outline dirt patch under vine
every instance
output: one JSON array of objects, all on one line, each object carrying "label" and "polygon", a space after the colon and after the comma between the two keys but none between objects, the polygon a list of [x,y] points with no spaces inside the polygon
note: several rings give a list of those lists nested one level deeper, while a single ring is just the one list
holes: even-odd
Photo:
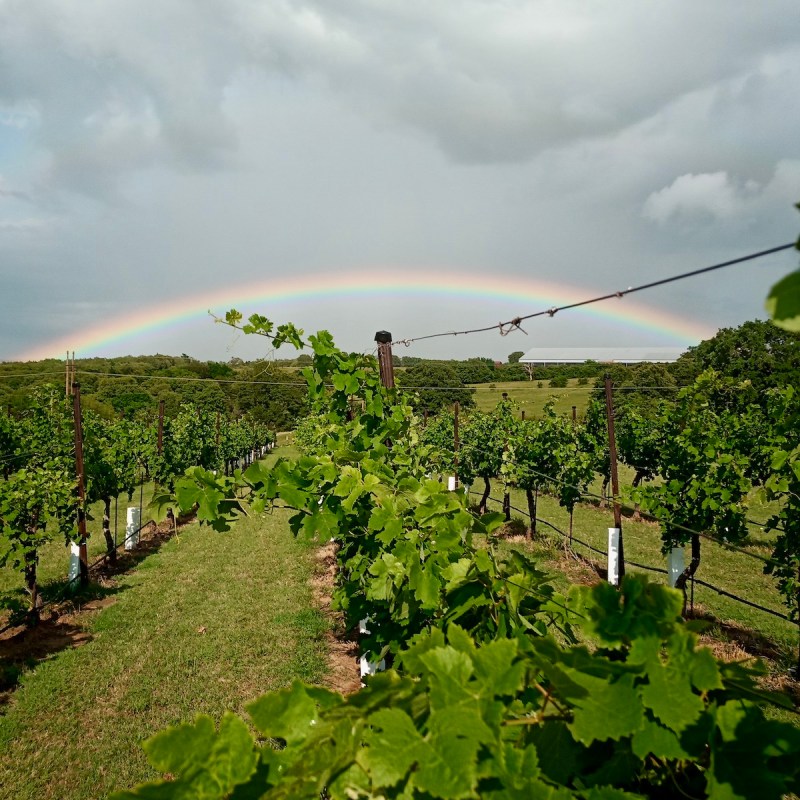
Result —
[{"label": "dirt patch under vine", "polygon": [[337,570],[336,557],[337,545],[332,541],[316,549],[314,554],[315,570],[310,582],[313,596],[315,602],[329,622],[329,628],[326,634],[326,642],[328,649],[329,676],[324,683],[327,687],[343,694],[348,694],[358,691],[361,685],[357,639],[354,634],[346,630],[342,614],[332,609],[332,594],[335,584]]}]

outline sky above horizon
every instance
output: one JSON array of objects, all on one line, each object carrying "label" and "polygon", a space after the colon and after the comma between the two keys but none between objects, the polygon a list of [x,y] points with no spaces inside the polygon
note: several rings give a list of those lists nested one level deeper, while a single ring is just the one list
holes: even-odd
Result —
[{"label": "sky above horizon", "polygon": [[[206,310],[222,315],[231,306],[313,330],[327,327],[346,350],[369,351],[376,330],[389,329],[397,339],[481,326],[792,242],[800,229],[795,203],[800,199],[800,17],[796,0],[596,3],[542,0],[386,0],[162,1],[152,7],[124,0],[0,0],[0,361],[62,355],[68,347],[81,357],[167,352],[222,360],[266,355],[268,346],[213,323]],[[531,320],[524,333],[444,337],[402,348],[400,355],[500,358],[536,346],[685,346],[721,328],[764,316],[763,301],[771,284],[797,266],[798,253],[790,251],[582,311]]]}]

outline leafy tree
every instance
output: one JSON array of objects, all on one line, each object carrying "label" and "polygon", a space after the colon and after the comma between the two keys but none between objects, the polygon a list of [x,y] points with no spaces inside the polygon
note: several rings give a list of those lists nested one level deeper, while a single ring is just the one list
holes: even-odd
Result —
[{"label": "leafy tree", "polygon": [[497,380],[498,371],[493,363],[488,365],[484,360],[475,359],[461,362],[449,362],[445,364],[441,364],[438,366],[445,366],[453,369],[462,383],[467,384],[488,383]]},{"label": "leafy tree", "polygon": [[74,537],[77,508],[75,497],[75,481],[57,461],[43,463],[36,467],[25,467],[12,474],[8,479],[0,481],[0,566],[9,566],[23,571],[30,604],[28,619],[31,624],[38,622],[41,605],[37,575],[39,548],[61,534],[68,541]]},{"label": "leafy tree", "polygon": [[683,386],[692,384],[702,371],[702,367],[691,352],[685,352],[679,356],[676,362],[666,366],[678,386]]},{"label": "leafy tree", "polygon": [[182,386],[179,393],[182,403],[188,403],[210,412],[224,412],[226,408],[226,396],[219,384],[209,381],[189,382]]},{"label": "leafy tree", "polygon": [[253,382],[236,384],[229,394],[235,400],[234,413],[245,414],[275,430],[287,431],[292,429],[300,418],[304,417],[308,410],[306,391],[301,378],[297,373],[282,369],[269,362],[256,362],[239,371],[240,379]]},{"label": "leafy tree", "polygon": [[524,351],[516,351],[508,355],[508,364],[517,364],[520,360],[524,354]]},{"label": "leafy tree", "polygon": [[411,367],[397,378],[403,387],[413,390],[411,402],[416,410],[421,412],[426,410],[430,413],[435,413],[445,407],[452,407],[455,402],[459,402],[460,406],[465,409],[474,406],[473,391],[465,386],[453,368],[447,366],[427,363]]},{"label": "leafy tree", "polygon": [[144,392],[126,392],[117,394],[110,403],[116,412],[128,417],[134,416],[137,412],[148,408],[152,408],[152,399],[150,395]]},{"label": "leafy tree", "polygon": [[8,564],[24,572],[26,588],[30,597],[29,622],[37,622],[41,604],[37,579],[39,547],[61,535],[67,541],[76,537],[75,523],[78,510],[74,464],[72,410],[68,401],[52,388],[36,391],[31,406],[20,421],[12,444],[16,449],[11,455],[18,469],[0,482],[0,567]]},{"label": "leafy tree", "polygon": [[235,377],[235,373],[230,364],[215,362],[208,362],[208,374],[210,379],[231,379]]},{"label": "leafy tree", "polygon": [[800,616],[800,446],[797,442],[797,433],[800,422],[800,397],[796,389],[790,386],[770,393],[768,400],[769,417],[773,422],[773,436],[770,467],[771,473],[765,482],[764,493],[767,499],[779,501],[779,509],[767,522],[766,529],[776,532],[777,538],[770,562],[764,571],[773,574],[792,618],[797,621]]},{"label": "leafy tree", "polygon": [[554,401],[547,401],[540,418],[518,422],[505,461],[504,470],[513,484],[525,491],[530,519],[529,535],[535,536],[537,528],[537,511],[538,495],[543,487],[550,488],[570,515],[570,532],[572,527],[572,516],[574,508],[593,477],[592,460],[590,455],[581,451],[576,429],[569,420],[554,411]]},{"label": "leafy tree", "polygon": [[528,374],[527,365],[517,364],[515,365],[504,365],[496,369],[495,380],[504,381],[526,381],[530,379]]},{"label": "leafy tree", "polygon": [[[419,439],[421,446],[430,448],[429,460],[433,469],[438,470],[443,474],[452,475],[455,469],[454,450],[454,415],[452,411],[443,410],[438,414],[428,418],[427,422],[419,431]],[[463,437],[463,426],[460,432],[460,438]]]},{"label": "leafy tree", "polygon": [[721,374],[742,381],[750,381],[754,390],[752,399],[757,402],[765,389],[799,384],[800,380],[800,333],[781,329],[771,322],[757,321],[746,322],[737,328],[726,328],[721,330],[712,338],[689,350],[691,355],[702,369],[712,368]]},{"label": "leafy tree", "polygon": [[643,480],[652,480],[658,472],[663,446],[663,433],[657,423],[658,412],[646,417],[635,408],[630,408],[616,418],[615,433],[618,456],[621,462],[635,469],[632,487],[637,488]]},{"label": "leafy tree", "polygon": [[124,493],[131,499],[139,477],[138,464],[134,453],[142,436],[136,424],[129,420],[104,421],[89,411],[83,414],[84,446],[84,466],[87,480],[86,493],[88,503],[101,500],[104,508],[102,526],[108,557],[112,563],[116,561],[116,548],[110,529],[111,500]]},{"label": "leafy tree", "polygon": [[23,452],[22,427],[19,421],[10,415],[0,415],[0,471],[3,477],[7,477],[21,467],[24,462]]},{"label": "leafy tree", "polygon": [[503,471],[513,485],[523,490],[526,496],[530,520],[529,535],[535,536],[537,528],[537,504],[540,487],[558,479],[561,451],[564,441],[561,435],[564,431],[559,424],[553,409],[553,405],[550,401],[544,408],[543,417],[537,420],[530,419],[515,422],[514,433],[504,460]]},{"label": "leafy tree", "polygon": [[606,494],[610,480],[610,457],[608,445],[608,432],[606,406],[605,401],[593,396],[589,403],[583,419],[577,429],[578,449],[588,455],[592,471],[602,476],[602,494]]}]

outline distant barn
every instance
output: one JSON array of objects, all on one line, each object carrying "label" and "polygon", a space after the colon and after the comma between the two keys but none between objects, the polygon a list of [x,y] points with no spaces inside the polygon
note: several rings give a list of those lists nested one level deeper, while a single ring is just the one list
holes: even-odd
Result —
[{"label": "distant barn", "polygon": [[554,364],[577,364],[589,361],[606,364],[620,364],[627,365],[645,362],[658,363],[673,363],[685,352],[685,348],[667,347],[627,347],[623,348],[603,347],[566,347],[558,348],[538,347],[530,350],[520,358],[520,363],[527,364],[532,366]]}]

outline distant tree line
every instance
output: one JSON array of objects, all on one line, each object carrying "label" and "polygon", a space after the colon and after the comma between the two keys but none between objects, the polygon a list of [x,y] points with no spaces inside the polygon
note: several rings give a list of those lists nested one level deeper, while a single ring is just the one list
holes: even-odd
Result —
[{"label": "distant tree line", "polygon": [[[654,387],[631,399],[645,399],[657,389],[660,397],[672,387],[690,385],[701,372],[709,368],[746,384],[747,402],[756,402],[766,389],[800,384],[800,334],[785,331],[768,322],[750,321],[738,327],[721,329],[714,337],[688,349],[674,364],[611,365],[590,361],[579,364],[554,364],[534,367],[518,363],[524,352],[511,352],[506,364],[483,356],[461,360],[425,359],[414,356],[393,356],[398,385],[418,388],[418,409],[433,412],[458,400],[465,409],[473,404],[470,385],[532,380],[546,388],[565,387],[570,379],[593,386],[609,371],[617,386]],[[234,358],[225,363],[192,359],[187,356],[129,356],[111,359],[78,359],[79,378],[86,405],[104,417],[152,413],[162,399],[168,416],[175,415],[183,402],[233,415],[248,414],[278,430],[291,429],[306,413],[305,394],[298,371],[312,360],[303,353],[294,359],[247,362]],[[64,386],[64,363],[59,359],[25,363],[0,363],[0,408],[20,412],[27,406],[32,388],[49,383]]]},{"label": "distant tree line", "polygon": [[[219,411],[228,416],[246,415],[277,430],[291,429],[307,412],[306,392],[296,372],[265,361],[244,362],[236,358],[227,363],[195,360],[187,356],[176,357],[156,355],[135,357],[76,359],[76,368],[84,405],[104,418],[121,417],[129,418],[156,414],[159,402],[164,400],[166,417],[175,417],[183,404],[189,403],[205,411]],[[65,366],[62,360],[49,359],[37,362],[0,364],[0,409],[5,413],[19,414],[29,407],[35,388],[49,384],[64,388]]]}]

